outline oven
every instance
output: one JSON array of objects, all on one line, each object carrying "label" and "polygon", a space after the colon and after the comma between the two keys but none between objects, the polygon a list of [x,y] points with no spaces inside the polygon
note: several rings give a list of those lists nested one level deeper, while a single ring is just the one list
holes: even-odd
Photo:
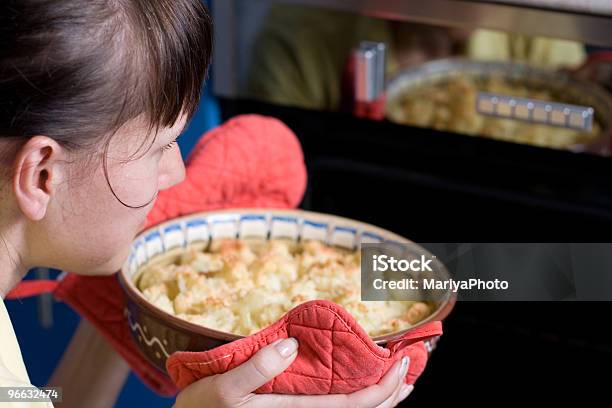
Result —
[{"label": "oven", "polygon": [[[300,1],[226,0],[213,3],[216,41],[213,74],[213,93],[219,98],[223,119],[245,113],[256,113],[278,117],[296,133],[303,147],[309,178],[307,192],[301,205],[303,209],[332,213],[379,225],[418,242],[607,242],[612,232],[612,160],[605,150],[581,152],[461,134],[452,130],[394,123],[390,120],[357,115],[338,104],[336,108],[258,96],[257,92],[247,92],[251,69],[265,76],[265,71],[253,66],[267,50],[258,43],[268,17],[278,2],[299,12],[311,8],[317,13],[339,13],[338,22],[350,15],[387,21],[415,23],[416,28],[429,26],[463,30],[492,29],[520,38],[547,37],[581,43],[587,53],[602,55],[601,49],[612,48],[612,6],[606,1],[581,2],[569,0],[546,2],[540,0],[472,1],[449,0],[409,1]],[[605,395],[605,377],[595,374],[612,365],[612,331],[607,323],[612,306],[609,302],[496,302],[459,302],[445,323],[445,333],[425,372],[405,406],[443,403],[451,399],[468,402],[521,401],[565,401],[568,395]],[[592,279],[601,279],[601,285],[611,285],[610,271],[602,271]],[[288,74],[282,81],[305,80]],[[319,75],[310,68],[304,68],[304,75]],[[298,54],[293,62],[308,64]],[[326,101],[335,97],[327,94],[318,99]],[[280,42],[280,51],[292,45]],[[328,30],[328,23],[314,29]],[[270,64],[277,63],[272,52]],[[342,60],[352,55],[337,56]]]}]

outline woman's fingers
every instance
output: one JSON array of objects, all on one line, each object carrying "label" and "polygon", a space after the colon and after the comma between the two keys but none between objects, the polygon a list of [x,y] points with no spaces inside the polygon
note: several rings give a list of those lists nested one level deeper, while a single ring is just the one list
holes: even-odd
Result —
[{"label": "woman's fingers", "polygon": [[377,405],[376,404],[376,408],[392,408],[396,406],[398,401],[398,396],[401,389],[403,385],[406,374],[408,370],[410,361],[408,357],[404,357],[400,362],[398,381],[396,387],[391,395],[382,402]]},{"label": "woman's fingers", "polygon": [[396,400],[395,403],[396,405],[408,397],[413,390],[414,386],[410,384],[403,384],[401,387]]},{"label": "woman's fingers", "polygon": [[401,390],[400,386],[403,382],[409,365],[409,359],[405,358],[395,363],[380,381],[379,383],[349,394],[338,394],[307,396],[296,396],[272,394],[258,395],[250,401],[249,407],[258,408],[280,407],[305,408],[326,408],[379,407],[384,403],[383,407],[392,407]]},{"label": "woman's fingers", "polygon": [[297,355],[298,343],[294,338],[288,338],[284,339],[280,339],[262,348],[246,362],[235,368],[215,378],[216,386],[229,398],[238,398],[246,396],[275,377],[283,372],[294,360]]},{"label": "woman's fingers", "polygon": [[393,392],[393,394],[383,401],[383,402],[376,406],[376,408],[392,408],[396,406],[398,402],[398,396],[402,386],[403,381],[399,381],[397,386]]},{"label": "woman's fingers", "polygon": [[385,375],[378,384],[374,384],[364,389],[360,390],[348,395],[350,402],[349,406],[355,406],[378,407],[391,396],[396,389],[403,381],[408,369],[409,363],[408,357],[405,357],[397,362]]}]

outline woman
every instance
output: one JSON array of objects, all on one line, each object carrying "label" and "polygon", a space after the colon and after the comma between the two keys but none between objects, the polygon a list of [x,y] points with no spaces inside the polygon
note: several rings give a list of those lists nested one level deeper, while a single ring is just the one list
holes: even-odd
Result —
[{"label": "woman", "polygon": [[[208,12],[199,0],[54,0],[12,0],[0,4],[0,220],[0,294],[4,297],[33,266],[44,266],[90,275],[109,275],[119,269],[127,255],[131,240],[142,227],[159,191],[181,182],[185,169],[175,140],[196,109],[211,56],[212,30]],[[408,362],[396,363],[378,384],[348,395],[308,396],[259,395],[251,393],[287,368],[300,352],[296,339],[285,339],[264,348],[244,364],[224,374],[202,379],[182,391],[177,398],[175,407],[218,406],[222,407],[299,406],[343,407],[347,406],[392,407],[407,396],[413,387],[402,385]],[[29,381],[3,301],[0,310],[0,386],[28,386]],[[26,407],[27,403],[14,403],[15,407]]]}]

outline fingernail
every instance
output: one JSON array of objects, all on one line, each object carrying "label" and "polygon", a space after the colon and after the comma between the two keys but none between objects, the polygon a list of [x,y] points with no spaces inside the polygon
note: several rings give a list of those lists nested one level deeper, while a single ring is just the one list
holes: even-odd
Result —
[{"label": "fingernail", "polygon": [[399,394],[399,398],[398,398],[400,401],[408,397],[408,396],[412,391],[414,389],[414,385],[404,384],[401,389]]},{"label": "fingernail", "polygon": [[399,375],[400,379],[403,379],[407,372],[409,362],[409,358],[406,356],[402,358],[400,367],[399,371]]},{"label": "fingernail", "polygon": [[291,338],[284,339],[275,345],[275,347],[279,353],[284,359],[292,355],[296,351],[298,347],[298,343],[295,338],[289,337]]}]

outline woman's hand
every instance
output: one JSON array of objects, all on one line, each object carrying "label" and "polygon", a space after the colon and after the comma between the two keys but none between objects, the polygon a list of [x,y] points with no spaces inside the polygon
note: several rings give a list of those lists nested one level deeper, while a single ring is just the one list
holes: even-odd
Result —
[{"label": "woman's hand", "polygon": [[349,394],[337,394],[309,396],[305,395],[256,394],[252,392],[284,371],[297,358],[298,344],[294,338],[278,340],[263,348],[245,363],[223,374],[208,377],[191,384],[178,395],[174,408],[217,407],[227,408],[232,407],[264,408],[277,407],[322,407],[326,408],[347,407],[367,407],[390,408],[395,406],[409,395],[414,386],[405,384],[403,380],[407,372],[409,363],[408,358],[396,362],[385,375],[379,383]]}]

